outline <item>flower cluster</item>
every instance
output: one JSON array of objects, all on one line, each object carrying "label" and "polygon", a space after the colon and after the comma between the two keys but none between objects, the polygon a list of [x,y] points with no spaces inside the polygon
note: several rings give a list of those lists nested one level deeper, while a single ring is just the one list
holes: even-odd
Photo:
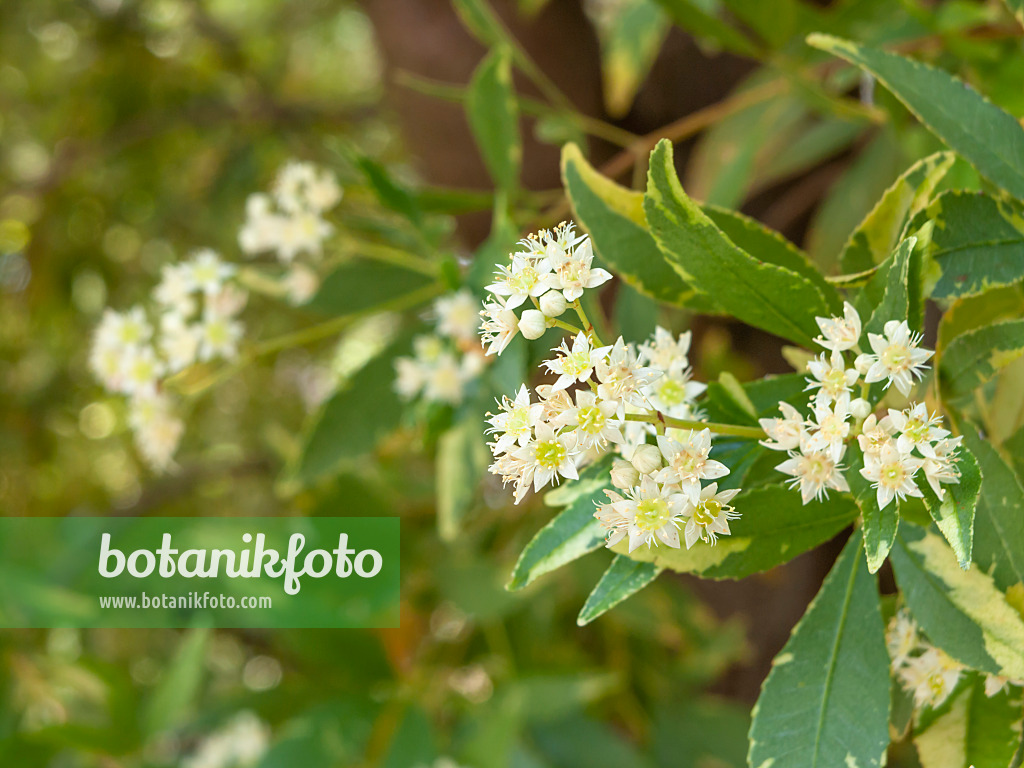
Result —
[{"label": "flower cluster", "polygon": [[319,278],[314,268],[296,259],[304,254],[310,262],[319,261],[325,240],[334,229],[322,216],[340,201],[343,193],[333,174],[310,163],[291,161],[280,170],[270,194],[256,193],[249,196],[246,205],[246,220],[238,235],[239,245],[245,254],[252,256],[272,251],[278,260],[288,268],[283,280],[283,286],[290,301],[295,304],[306,303],[319,286]]},{"label": "flower cluster", "polygon": [[174,414],[174,405],[161,386],[164,379],[200,361],[236,358],[244,328],[237,318],[247,302],[247,293],[231,282],[236,270],[211,250],[205,249],[195,253],[188,261],[166,265],[146,307],[138,305],[123,313],[107,308],[96,330],[90,356],[90,365],[97,378],[109,392],[126,396],[129,400],[129,422],[141,454],[154,469],[161,471],[168,469],[185,427]]},{"label": "flower cluster", "polygon": [[[891,619],[886,631],[886,641],[893,671],[904,689],[913,695],[915,708],[938,707],[946,700],[968,668],[956,661],[922,637],[915,622],[905,610],[900,610]],[[1024,686],[1024,681],[1015,681],[996,675],[985,675],[985,695],[991,697],[1011,686]]]},{"label": "flower cluster", "polygon": [[[809,418],[789,403],[780,402],[781,417],[759,420],[769,439],[761,442],[768,448],[787,452],[790,457],[775,468],[793,478],[789,484],[799,487],[804,504],[827,497],[829,490],[850,491],[842,463],[849,442],[855,435],[865,458],[860,473],[877,490],[877,503],[882,509],[895,499],[923,495],[914,480],[919,469],[940,499],[945,495],[941,484],[958,483],[956,448],[961,438],[949,439],[949,432],[939,427],[940,417],[928,414],[925,404],[913,404],[904,411],[891,410],[879,421],[866,398],[870,384],[886,380],[886,387],[893,383],[903,395],[909,395],[915,378],[920,378],[932,351],[920,348],[921,335],[911,333],[906,322],[889,321],[884,327],[884,335],[867,333],[873,354],[858,354],[850,367],[847,356],[857,353],[861,334],[861,319],[852,305],[845,303],[843,317],[816,318],[823,335],[815,341],[828,351],[808,362],[808,390],[813,393]],[[864,375],[860,396],[854,397],[853,389]]]},{"label": "flower cluster", "polygon": [[[598,287],[612,278],[605,269],[592,267],[593,253],[590,239],[586,236],[577,236],[573,224],[564,222],[552,231],[543,230],[520,241],[518,250],[509,255],[509,264],[499,266],[495,282],[487,287],[491,295],[484,305],[481,333],[488,355],[500,354],[520,331],[528,339],[538,339],[570,305],[576,306],[585,289]],[[516,312],[529,299],[535,308],[523,310],[520,316]]]},{"label": "flower cluster", "polygon": [[421,396],[425,401],[449,405],[457,405],[462,402],[468,385],[479,376],[485,364],[485,358],[477,341],[477,333],[480,322],[478,300],[467,290],[463,289],[453,294],[439,298],[433,306],[436,333],[421,335],[414,339],[414,355],[410,357],[398,357],[395,362],[396,375],[395,390],[407,401]]},{"label": "flower cluster", "polygon": [[[611,452],[618,454],[610,469],[610,483],[622,492],[607,491],[609,502],[597,505],[595,516],[608,531],[607,544],[611,548],[627,537],[630,552],[642,545],[680,547],[680,529],[688,549],[699,539],[714,544],[717,536],[730,534],[728,521],[738,516],[729,503],[739,490],[719,490],[715,480],[728,474],[728,467],[710,458],[711,430],[700,428],[695,402],[706,386],[693,380],[688,360],[690,332],[676,336],[659,326],[651,338],[638,347],[620,337],[611,345],[601,345],[578,301],[585,289],[600,286],[611,277],[606,271],[593,268],[590,240],[575,235],[572,224],[562,224],[555,230],[526,238],[488,289],[493,296],[484,307],[483,339],[489,354],[500,354],[520,330],[526,338],[537,338],[571,305],[585,328],[553,349],[554,356],[541,365],[555,380],[535,387],[535,397],[524,383],[513,398],[503,397],[497,413],[489,414],[490,447],[495,460],[489,470],[514,486],[514,500],[518,504],[532,487],[536,491],[563,478],[576,479],[580,468]],[[529,299],[538,307],[517,317],[515,310]]]}]

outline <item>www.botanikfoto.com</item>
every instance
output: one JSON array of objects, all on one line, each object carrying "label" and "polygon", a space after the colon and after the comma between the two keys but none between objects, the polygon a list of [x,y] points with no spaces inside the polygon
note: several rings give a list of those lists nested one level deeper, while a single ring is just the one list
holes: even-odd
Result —
[{"label": "www.botanikfoto.com", "polygon": [[194,592],[183,595],[171,595],[164,593],[149,595],[143,591],[140,595],[117,595],[99,596],[100,609],[150,609],[154,608],[177,609],[199,609],[203,608],[218,609],[272,609],[272,598],[268,596],[244,596],[237,599],[230,595]]}]

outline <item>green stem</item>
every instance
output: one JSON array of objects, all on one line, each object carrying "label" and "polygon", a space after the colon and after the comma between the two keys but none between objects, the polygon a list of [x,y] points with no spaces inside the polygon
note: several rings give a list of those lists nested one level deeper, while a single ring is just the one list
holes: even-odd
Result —
[{"label": "green stem", "polygon": [[757,439],[762,439],[767,437],[766,433],[758,427],[754,427],[674,418],[657,411],[647,412],[648,413],[632,414],[627,413],[624,418],[628,421],[643,422],[670,428],[700,430],[707,428],[716,434]]},{"label": "green stem", "polygon": [[551,319],[553,326],[571,332],[574,336],[584,331],[584,330],[564,321],[557,319]]},{"label": "green stem", "polygon": [[343,242],[343,248],[353,255],[395,265],[411,271],[415,271],[431,276],[437,276],[441,270],[438,264],[400,249],[384,245],[353,239]]},{"label": "green stem", "polygon": [[577,299],[572,305],[580,319],[584,330],[591,339],[593,346],[598,347],[604,346],[597,334],[593,325],[588,318],[582,306],[581,302]]}]

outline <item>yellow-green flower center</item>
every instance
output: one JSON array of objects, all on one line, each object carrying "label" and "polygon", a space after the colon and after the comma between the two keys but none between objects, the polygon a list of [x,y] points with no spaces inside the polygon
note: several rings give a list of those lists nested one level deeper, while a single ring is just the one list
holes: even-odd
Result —
[{"label": "yellow-green flower center", "polygon": [[565,448],[561,443],[556,440],[550,440],[537,443],[535,450],[535,456],[537,464],[542,467],[548,469],[557,469],[565,460],[567,453]]},{"label": "yellow-green flower center", "polygon": [[538,277],[537,271],[531,266],[528,265],[523,267],[515,273],[514,273],[509,282],[510,286],[518,293],[529,293],[537,283]]},{"label": "yellow-green flower center", "polygon": [[892,370],[897,370],[905,367],[909,352],[906,346],[895,344],[890,344],[881,355],[881,362],[888,368]]},{"label": "yellow-green flower center", "polygon": [[672,466],[676,471],[682,475],[693,475],[699,472],[705,462],[703,455],[688,447],[673,456]]},{"label": "yellow-green flower center", "polygon": [[883,483],[888,486],[896,487],[902,484],[906,472],[902,465],[898,463],[893,463],[883,467],[880,476]]},{"label": "yellow-green flower center", "polygon": [[696,523],[702,527],[706,527],[712,524],[721,513],[723,507],[721,503],[714,499],[708,499],[699,503],[696,508],[693,514],[693,518]]},{"label": "yellow-green flower center", "polygon": [[661,498],[649,498],[638,502],[635,517],[635,523],[641,530],[652,531],[662,528],[670,519],[670,512],[668,502]]},{"label": "yellow-green flower center", "polygon": [[579,409],[578,414],[579,429],[590,435],[598,435],[605,427],[607,419],[600,409],[596,406],[586,406]]},{"label": "yellow-green flower center", "polygon": [[686,390],[685,385],[672,378],[666,378],[657,386],[658,396],[665,405],[670,407],[682,404],[686,401]]},{"label": "yellow-green flower center", "polygon": [[826,390],[833,394],[837,394],[845,389],[846,385],[846,381],[845,370],[838,368],[833,368],[826,373],[823,379],[823,385]]}]

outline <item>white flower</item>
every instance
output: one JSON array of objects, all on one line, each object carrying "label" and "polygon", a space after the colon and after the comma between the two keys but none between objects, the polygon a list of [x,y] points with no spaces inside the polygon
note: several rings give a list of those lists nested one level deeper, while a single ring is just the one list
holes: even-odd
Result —
[{"label": "white flower", "polygon": [[205,362],[217,357],[231,360],[238,356],[238,343],[244,333],[244,326],[230,317],[207,311],[199,325],[199,337],[200,341],[198,359]]},{"label": "white flower", "polygon": [[161,306],[185,317],[190,317],[196,309],[196,303],[192,295],[194,284],[191,273],[191,268],[186,264],[170,264],[164,266],[161,271],[161,279],[153,291],[153,296],[156,302]]},{"label": "white flower", "polygon": [[880,509],[884,509],[894,498],[902,500],[907,496],[922,496],[913,479],[915,474],[922,464],[921,460],[899,451],[895,442],[891,440],[876,453],[865,454],[864,460],[865,466],[860,471],[863,477],[871,482],[877,490],[877,503]]},{"label": "white flower", "polygon": [[930,648],[921,655],[910,659],[900,669],[898,673],[904,689],[913,693],[915,706],[921,708],[925,706],[936,707],[942,704],[957,684],[963,667],[938,648]]},{"label": "white flower", "polygon": [[642,367],[638,362],[636,354],[631,346],[626,344],[621,335],[609,352],[606,359],[599,361],[595,367],[597,377],[599,381],[598,394],[602,399],[615,400],[638,407],[644,407],[647,403],[642,391],[663,373],[655,369]]},{"label": "white flower", "polygon": [[113,392],[120,392],[123,384],[123,348],[98,343],[94,343],[90,349],[89,366],[94,375],[105,388]]},{"label": "white flower", "polygon": [[322,254],[322,242],[333,232],[333,227],[316,212],[305,210],[297,210],[282,220],[277,241],[277,258],[284,263],[291,263],[301,252],[317,258]]},{"label": "white flower", "polygon": [[187,278],[193,290],[198,290],[208,295],[216,294],[220,291],[226,280],[235,273],[235,267],[223,261],[215,251],[207,248],[196,251],[190,260],[183,265],[187,270]]},{"label": "white flower", "polygon": [[823,354],[819,357],[808,362],[807,367],[813,378],[807,378],[808,384],[806,390],[818,389],[816,399],[820,402],[830,402],[838,400],[844,395],[848,397],[852,387],[859,377],[858,372],[854,368],[846,369],[842,352],[834,349],[827,360]]},{"label": "white flower", "polygon": [[574,302],[582,295],[585,289],[598,287],[612,278],[610,273],[600,268],[592,268],[593,254],[591,242],[587,237],[575,247],[571,253],[553,241],[549,241],[545,253],[555,273],[545,278],[545,284],[550,288],[561,291],[567,302]]},{"label": "white flower", "polygon": [[313,164],[306,162],[301,162],[292,160],[280,169],[273,187],[274,196],[278,205],[285,211],[293,212],[305,207],[305,192],[307,187],[316,182],[316,170]]},{"label": "white flower", "polygon": [[510,310],[520,306],[529,298],[539,297],[548,290],[546,280],[553,267],[546,258],[537,259],[514,253],[510,267],[498,265],[497,281],[485,287],[493,294],[506,298],[506,305]]},{"label": "white flower", "polygon": [[897,668],[906,663],[917,646],[918,642],[917,625],[906,611],[901,610],[893,616],[888,625],[886,632],[886,642],[893,668]]},{"label": "white flower", "polygon": [[629,553],[643,545],[657,546],[659,540],[670,547],[679,548],[680,544],[678,532],[686,501],[684,496],[668,487],[660,486],[650,475],[642,477],[640,486],[627,491],[627,498],[618,510],[628,521]]},{"label": "white flower", "polygon": [[555,390],[567,388],[577,382],[582,382],[589,379],[594,369],[609,351],[611,347],[592,348],[588,337],[582,331],[574,338],[571,351],[564,339],[559,347],[551,350],[561,355],[552,360],[542,362],[550,371],[559,375],[553,386]]},{"label": "white flower", "polygon": [[129,347],[142,345],[148,342],[152,336],[153,328],[146,318],[144,309],[140,306],[136,306],[123,313],[119,313],[111,309],[106,309],[96,331],[96,343],[103,346],[124,347]]},{"label": "white flower", "polygon": [[436,327],[439,334],[459,341],[468,342],[473,340],[477,337],[480,325],[479,302],[470,291],[464,289],[447,296],[440,297],[434,304],[433,310],[436,317]]},{"label": "white flower", "polygon": [[427,369],[420,364],[418,360],[410,357],[397,357],[395,361],[396,378],[394,386],[395,391],[405,400],[412,400],[422,391],[425,381]]},{"label": "white flower", "polygon": [[567,304],[565,298],[559,291],[549,290],[541,296],[539,302],[539,307],[545,316],[554,318],[562,315],[567,310]]},{"label": "white flower", "polygon": [[[608,530],[606,537],[606,547],[611,548],[628,535],[629,530],[633,517],[626,513],[631,511],[630,502],[614,491],[605,490],[610,502],[598,504],[594,516],[604,528]],[[627,488],[632,486],[619,486]]]},{"label": "white flower", "polygon": [[184,432],[184,422],[173,415],[170,402],[166,397],[158,395],[149,395],[132,399],[130,403],[129,422],[134,434],[134,440],[139,452],[151,468],[157,472],[167,471],[173,464],[173,456]]},{"label": "white flower", "polygon": [[851,400],[849,410],[851,415],[856,419],[865,419],[871,412],[871,404],[865,399],[859,397]]},{"label": "white flower", "polygon": [[728,504],[739,492],[739,488],[718,492],[717,483],[711,483],[701,491],[696,501],[687,503],[683,514],[688,518],[684,533],[687,550],[699,539],[714,545],[718,535],[730,535],[728,520],[738,518],[739,514]]},{"label": "white flower", "polygon": [[158,343],[160,351],[167,364],[167,372],[176,373],[191,365],[196,361],[200,340],[200,333],[198,327],[190,324],[180,315],[173,313],[168,313],[161,318],[161,333]]},{"label": "white flower", "polygon": [[522,312],[518,325],[520,331],[526,339],[532,340],[537,339],[544,335],[547,328],[547,319],[540,310],[529,309]]},{"label": "white flower", "polygon": [[566,390],[554,389],[551,385],[543,384],[536,387],[536,392],[541,399],[542,411],[541,420],[553,423],[558,422],[564,413],[574,407],[571,395]]},{"label": "white flower", "polygon": [[640,345],[639,350],[639,358],[641,362],[666,372],[673,368],[688,369],[688,353],[691,343],[691,332],[687,331],[681,334],[676,338],[667,330],[657,325],[652,339]]},{"label": "white flower", "polygon": [[122,369],[120,379],[122,392],[131,395],[149,395],[155,393],[158,381],[165,371],[165,367],[163,363],[157,356],[152,346],[125,348],[121,358]]},{"label": "white flower", "polygon": [[702,479],[716,479],[726,476],[730,470],[722,463],[709,458],[711,446],[711,436],[709,428],[701,431],[689,431],[683,441],[674,440],[659,434],[656,440],[667,465],[655,476],[659,482],[678,485],[692,504],[697,504],[700,497]]},{"label": "white flower", "polygon": [[214,294],[207,296],[205,308],[206,313],[213,314],[223,317],[236,317],[244,308],[248,299],[248,293],[235,285],[227,284]]},{"label": "white flower", "polygon": [[880,420],[872,413],[863,421],[862,431],[858,438],[858,443],[865,456],[878,453],[882,447],[890,442],[893,432],[891,421],[888,416]]},{"label": "white flower", "polygon": [[683,367],[683,363],[674,363],[667,370],[652,366],[652,370],[662,370],[663,374],[643,389],[643,393],[654,408],[672,417],[685,419],[694,417],[694,400],[707,389],[706,384],[691,380],[691,369]]},{"label": "white flower", "polygon": [[1014,680],[1007,677],[990,674],[985,676],[985,683],[984,688],[986,697],[990,698],[1003,691],[1007,690],[1010,685],[1017,687],[1024,685],[1024,681]]},{"label": "white flower", "polygon": [[272,211],[270,198],[264,194],[258,193],[249,196],[246,202],[246,221],[238,234],[238,243],[244,253],[251,256],[262,252],[277,249],[285,219],[280,215]]},{"label": "white flower", "polygon": [[849,486],[840,468],[826,451],[798,453],[790,452],[790,458],[778,465],[777,470],[794,478],[788,482],[792,488],[799,485],[803,504],[807,504],[813,499],[821,500],[828,497],[828,489],[840,491],[850,491]]},{"label": "white flower", "polygon": [[785,402],[779,402],[779,408],[784,417],[759,419],[759,424],[770,439],[760,441],[761,445],[773,450],[783,450],[790,451],[798,448],[802,437],[806,431],[807,423],[796,408]]},{"label": "white flower", "polygon": [[640,474],[630,462],[622,459],[614,459],[610,474],[611,481],[613,486],[620,489],[628,489],[633,487],[639,483],[640,478]]},{"label": "white flower", "polygon": [[539,422],[543,405],[539,403],[531,403],[530,392],[525,384],[520,387],[514,399],[503,397],[497,414],[489,414],[488,422],[491,426],[486,432],[499,435],[492,448],[495,455],[505,452],[514,445],[525,446],[531,438],[534,426]]},{"label": "white flower", "polygon": [[514,494],[514,503],[518,505],[530,488],[533,478],[533,465],[511,453],[505,453],[500,456],[489,467],[489,472],[501,476],[503,485],[513,481],[515,485]]},{"label": "white flower", "polygon": [[631,461],[633,467],[642,475],[648,475],[660,470],[663,466],[662,456],[659,448],[654,445],[646,444],[641,444],[634,449]]},{"label": "white flower", "polygon": [[576,392],[576,401],[574,406],[567,409],[555,420],[561,426],[574,427],[579,450],[587,450],[591,448],[606,448],[609,442],[622,443],[624,438],[614,417],[617,410],[617,403],[610,401],[602,401],[591,391],[581,389]]},{"label": "white flower", "polygon": [[321,212],[331,209],[341,200],[343,193],[333,173],[322,168],[312,180],[307,182],[305,192],[305,204],[314,211]]},{"label": "white flower", "polygon": [[535,428],[535,439],[512,452],[515,457],[522,460],[532,472],[534,490],[538,491],[550,482],[558,482],[559,476],[570,479],[578,479],[575,458],[578,453],[575,436],[572,432],[556,434],[551,425],[540,421]]},{"label": "white flower", "polygon": [[921,402],[903,411],[889,409],[888,413],[891,424],[895,431],[901,433],[897,439],[897,446],[902,453],[910,453],[915,447],[924,456],[931,456],[934,452],[931,443],[949,436],[950,432],[937,426],[941,421],[941,417],[937,414],[929,415],[926,405]]},{"label": "white flower", "polygon": [[962,435],[955,438],[941,440],[931,446],[930,454],[923,459],[922,470],[930,486],[940,500],[944,499],[945,489],[941,488],[941,484],[959,484],[960,478],[959,471],[954,464],[959,460],[956,454],[957,448],[962,439]]},{"label": "white flower", "polygon": [[[305,304],[316,294],[320,286],[320,278],[317,272],[304,264],[292,264],[285,275],[282,282],[288,301],[293,305],[297,306]],[[479,319],[476,305],[474,302],[473,311],[475,319]]]},{"label": "white flower", "polygon": [[850,302],[844,302],[844,318],[827,318],[817,317],[816,320],[825,338],[819,337],[814,340],[823,347],[836,351],[846,351],[857,345],[862,331],[860,316]]},{"label": "white flower", "polygon": [[424,376],[423,395],[427,400],[452,405],[456,405],[462,402],[466,380],[464,370],[459,361],[452,353],[446,351],[440,355],[426,371]]},{"label": "white flower", "polygon": [[839,462],[845,451],[845,440],[850,431],[850,425],[847,421],[848,417],[849,399],[847,394],[830,406],[819,401],[813,405],[814,420],[809,425],[810,430],[807,434],[802,450],[806,452],[826,451],[834,462]]},{"label": "white flower", "polygon": [[519,331],[518,318],[513,310],[508,308],[497,300],[493,300],[485,304],[481,314],[483,321],[480,326],[481,340],[486,349],[486,355],[501,354]]},{"label": "white flower", "polygon": [[252,768],[261,760],[269,748],[270,730],[255,714],[249,711],[243,711],[230,720],[224,727],[203,739],[199,744],[193,754],[182,761],[181,768]]},{"label": "white flower", "polygon": [[868,339],[874,354],[869,359],[871,363],[865,375],[865,382],[872,383],[887,379],[886,387],[894,383],[899,391],[904,395],[909,395],[915,378],[921,378],[923,370],[928,367],[923,364],[935,353],[930,350],[918,348],[923,336],[911,332],[906,321],[899,322],[893,320],[884,324],[884,336],[868,333]]}]

